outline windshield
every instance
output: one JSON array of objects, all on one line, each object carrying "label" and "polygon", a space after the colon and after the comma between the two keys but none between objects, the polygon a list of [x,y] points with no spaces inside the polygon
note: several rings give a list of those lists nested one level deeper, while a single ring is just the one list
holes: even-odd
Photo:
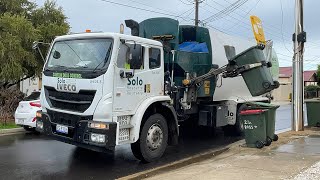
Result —
[{"label": "windshield", "polygon": [[111,56],[112,46],[112,39],[80,39],[82,40],[77,40],[59,41],[54,44],[49,57],[46,67],[46,69],[51,70],[81,69],[82,70],[84,69],[93,70],[105,68]]},{"label": "windshield", "polygon": [[39,100],[40,98],[40,92],[36,91],[38,92],[33,92],[28,96],[23,99],[24,101]]}]

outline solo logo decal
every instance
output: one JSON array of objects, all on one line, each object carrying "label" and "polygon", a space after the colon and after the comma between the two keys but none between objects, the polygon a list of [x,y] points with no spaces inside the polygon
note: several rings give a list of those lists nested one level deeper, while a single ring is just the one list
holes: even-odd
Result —
[{"label": "solo logo decal", "polygon": [[127,95],[143,95],[144,93],[144,85],[143,87],[144,83],[142,79],[141,80],[138,76],[134,78],[128,78],[127,85],[126,89]]},{"label": "solo logo decal", "polygon": [[137,85],[142,86],[143,85],[143,81],[141,78],[140,80],[138,76],[136,79],[130,78],[132,79],[128,78],[128,83],[127,84],[128,86],[133,85]]},{"label": "solo logo decal", "polygon": [[56,87],[58,91],[74,92],[76,92],[77,88],[76,87],[76,82],[75,80],[71,80],[67,81],[67,80],[62,78],[58,78],[57,85],[57,87]]}]

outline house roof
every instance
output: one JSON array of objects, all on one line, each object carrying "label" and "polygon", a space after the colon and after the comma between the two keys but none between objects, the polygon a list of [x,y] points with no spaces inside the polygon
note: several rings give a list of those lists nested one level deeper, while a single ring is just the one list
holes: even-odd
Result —
[{"label": "house roof", "polygon": [[292,76],[292,67],[280,67],[279,70],[279,77],[288,78]]},{"label": "house roof", "polygon": [[[292,75],[292,67],[280,67],[279,70],[279,77],[282,78],[290,78]],[[304,71],[303,75],[304,77],[304,81],[309,81],[312,77],[315,73],[316,74],[317,71],[315,70],[310,70],[308,71]]]},{"label": "house roof", "polygon": [[304,71],[303,75],[304,77],[304,81],[308,81],[312,79],[310,78],[312,78],[315,73],[316,75],[316,70],[312,70],[308,71]]}]

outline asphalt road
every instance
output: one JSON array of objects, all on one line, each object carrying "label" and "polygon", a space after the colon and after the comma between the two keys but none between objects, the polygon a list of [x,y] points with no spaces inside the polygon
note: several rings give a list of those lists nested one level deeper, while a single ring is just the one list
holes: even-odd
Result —
[{"label": "asphalt road", "polygon": [[[209,149],[222,147],[240,139],[233,137],[225,137],[221,131],[217,130],[215,137],[209,137],[204,134],[198,135],[193,134],[199,134],[199,130],[195,133],[193,128],[184,128],[180,137],[178,146],[173,146],[168,148],[164,156],[159,162],[144,164],[134,158],[131,152],[130,146],[126,145],[117,147],[114,154],[105,154],[93,152],[75,147],[71,145],[48,139],[43,136],[28,133],[24,134],[5,136],[0,136],[0,179],[113,179],[149,169],[169,163],[196,154],[203,152]],[[290,105],[283,105],[277,111],[276,129],[280,130],[289,128],[291,124],[290,119]]]},{"label": "asphalt road", "polygon": [[[275,127],[277,133],[286,131],[291,130],[291,104],[287,104],[285,105],[281,105],[277,110],[276,116],[276,120]],[[305,123],[303,124],[307,125],[306,119],[306,108],[304,104],[304,117]]]}]

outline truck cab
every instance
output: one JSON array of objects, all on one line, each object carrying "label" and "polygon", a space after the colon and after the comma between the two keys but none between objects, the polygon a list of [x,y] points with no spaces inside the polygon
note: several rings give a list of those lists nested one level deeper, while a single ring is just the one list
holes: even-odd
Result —
[{"label": "truck cab", "polygon": [[[161,105],[160,119],[166,119],[165,126],[170,125],[170,132],[177,136],[178,132],[176,124],[176,117],[170,104],[170,97],[164,93],[164,71],[163,48],[161,42],[144,38],[113,33],[82,33],[57,37],[51,45],[43,71],[43,86],[41,92],[41,100],[42,110],[37,126],[40,131],[53,137],[58,140],[97,151],[113,150],[116,145],[138,142],[140,131],[140,125],[149,118],[146,112],[156,111]],[[157,130],[148,129],[148,138],[151,142],[146,145],[155,151],[162,142],[166,144],[168,139],[168,135],[164,136],[159,123],[149,125]],[[136,151],[140,151],[140,147],[136,147]],[[157,141],[158,145],[151,145]]]}]

